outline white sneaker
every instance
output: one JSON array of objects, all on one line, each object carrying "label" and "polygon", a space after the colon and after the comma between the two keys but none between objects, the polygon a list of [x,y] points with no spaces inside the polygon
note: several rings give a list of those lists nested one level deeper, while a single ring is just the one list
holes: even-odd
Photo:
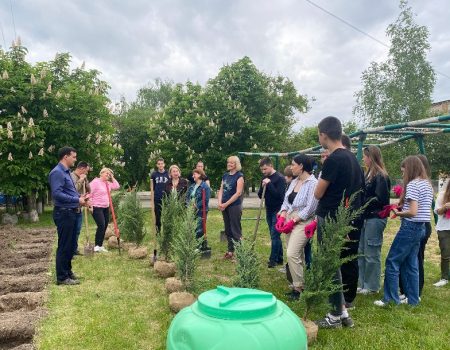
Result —
[{"label": "white sneaker", "polygon": [[[400,303],[403,304],[408,304],[408,298],[406,296],[402,295],[403,297],[404,298],[400,298]],[[421,297],[419,297],[419,302],[421,302]]]},{"label": "white sneaker", "polygon": [[107,249],[102,246],[100,247],[99,248],[99,252],[107,253],[109,251]]},{"label": "white sneaker", "polygon": [[358,287],[356,291],[356,293],[360,294],[363,289],[364,288]]},{"label": "white sneaker", "polygon": [[442,279],[440,280],[436,283],[432,284],[436,287],[441,287],[447,284],[448,282],[448,280],[446,279]]},{"label": "white sneaker", "polygon": [[375,302],[374,300],[374,305],[381,307],[384,307],[388,304],[386,303],[382,300],[376,300]]},{"label": "white sneaker", "polygon": [[99,252],[101,247],[99,246],[95,246],[94,248],[94,252]]},{"label": "white sneaker", "polygon": [[406,296],[405,294],[401,294],[400,296],[399,294],[399,298],[401,301],[408,298]]}]

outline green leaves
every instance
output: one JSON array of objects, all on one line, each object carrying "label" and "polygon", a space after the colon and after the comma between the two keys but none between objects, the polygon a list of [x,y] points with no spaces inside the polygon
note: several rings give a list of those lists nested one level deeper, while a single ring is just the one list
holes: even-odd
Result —
[{"label": "green leaves", "polygon": [[23,194],[46,188],[48,174],[57,162],[56,152],[61,146],[69,145],[77,149],[78,159],[89,162],[94,168],[98,168],[104,164],[114,168],[119,165],[120,149],[112,147],[113,135],[113,116],[107,107],[109,101],[106,95],[109,86],[99,79],[99,72],[94,70],[70,69],[70,55],[66,53],[57,55],[53,61],[30,64],[25,60],[27,50],[18,44],[0,55],[0,71],[2,75],[0,82],[0,152],[0,191],[12,195]]},{"label": "green leaves", "polygon": [[430,49],[428,39],[429,33],[427,27],[416,24],[414,20],[414,15],[406,0],[400,3],[401,11],[396,21],[388,26],[386,33],[391,40],[391,44],[387,61],[380,63],[372,62],[369,68],[362,73],[362,89],[355,94],[357,102],[354,111],[365,125],[376,126],[420,119],[426,116],[431,104],[431,95],[435,82],[435,74],[431,65],[427,60],[427,54]]}]

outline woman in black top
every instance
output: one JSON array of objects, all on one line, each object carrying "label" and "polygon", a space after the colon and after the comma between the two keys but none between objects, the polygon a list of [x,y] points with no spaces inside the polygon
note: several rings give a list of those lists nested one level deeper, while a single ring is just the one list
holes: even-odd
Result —
[{"label": "woman in black top", "polygon": [[187,192],[188,186],[188,181],[184,178],[181,177],[181,173],[180,168],[176,165],[172,165],[169,169],[169,180],[166,184],[165,186],[164,193],[168,195],[174,190],[177,191],[178,195],[183,195]]},{"label": "woman in black top", "polygon": [[380,289],[381,262],[381,251],[383,239],[383,233],[387,223],[387,218],[381,218],[378,213],[382,211],[384,206],[389,204],[390,200],[390,190],[391,184],[383,162],[380,149],[375,146],[369,146],[364,149],[363,160],[367,170],[365,174],[366,181],[365,192],[365,202],[370,201],[365,211],[365,219],[363,228],[361,234],[358,253],[359,281],[358,293],[363,294],[368,294],[376,292]]}]

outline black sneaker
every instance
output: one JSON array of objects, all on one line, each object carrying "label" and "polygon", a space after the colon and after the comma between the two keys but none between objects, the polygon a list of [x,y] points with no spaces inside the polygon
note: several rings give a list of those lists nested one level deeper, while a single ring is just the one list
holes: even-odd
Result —
[{"label": "black sneaker", "polygon": [[354,323],[351,317],[349,316],[347,317],[341,317],[341,320],[342,326],[349,328],[353,328],[354,327]]},{"label": "black sneaker", "polygon": [[78,285],[80,282],[78,280],[74,280],[70,278],[68,278],[62,281],[58,281],[58,279],[56,283],[58,285]]},{"label": "black sneaker", "polygon": [[79,278],[72,272],[69,273],[69,278],[73,280],[79,280]]},{"label": "black sneaker", "polygon": [[267,268],[274,268],[278,265],[276,263],[269,261],[267,266],[269,267]]},{"label": "black sneaker", "polygon": [[336,320],[331,319],[328,313],[323,319],[315,321],[314,322],[318,327],[324,329],[328,329],[341,328],[342,326],[342,322],[340,318],[339,318]]}]

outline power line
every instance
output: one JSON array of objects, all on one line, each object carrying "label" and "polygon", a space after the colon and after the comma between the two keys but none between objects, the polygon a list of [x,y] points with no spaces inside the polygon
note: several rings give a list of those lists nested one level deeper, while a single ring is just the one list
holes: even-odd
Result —
[{"label": "power line", "polygon": [[[390,46],[385,43],[366,32],[360,29],[354,25],[340,17],[327,10],[319,5],[310,0],[305,0],[305,1],[329,15],[348,26],[362,34],[368,37],[374,41],[384,46],[385,47],[390,48],[388,47]],[[437,70],[435,70],[435,72],[449,79],[450,79],[450,76],[444,73]]]}]

